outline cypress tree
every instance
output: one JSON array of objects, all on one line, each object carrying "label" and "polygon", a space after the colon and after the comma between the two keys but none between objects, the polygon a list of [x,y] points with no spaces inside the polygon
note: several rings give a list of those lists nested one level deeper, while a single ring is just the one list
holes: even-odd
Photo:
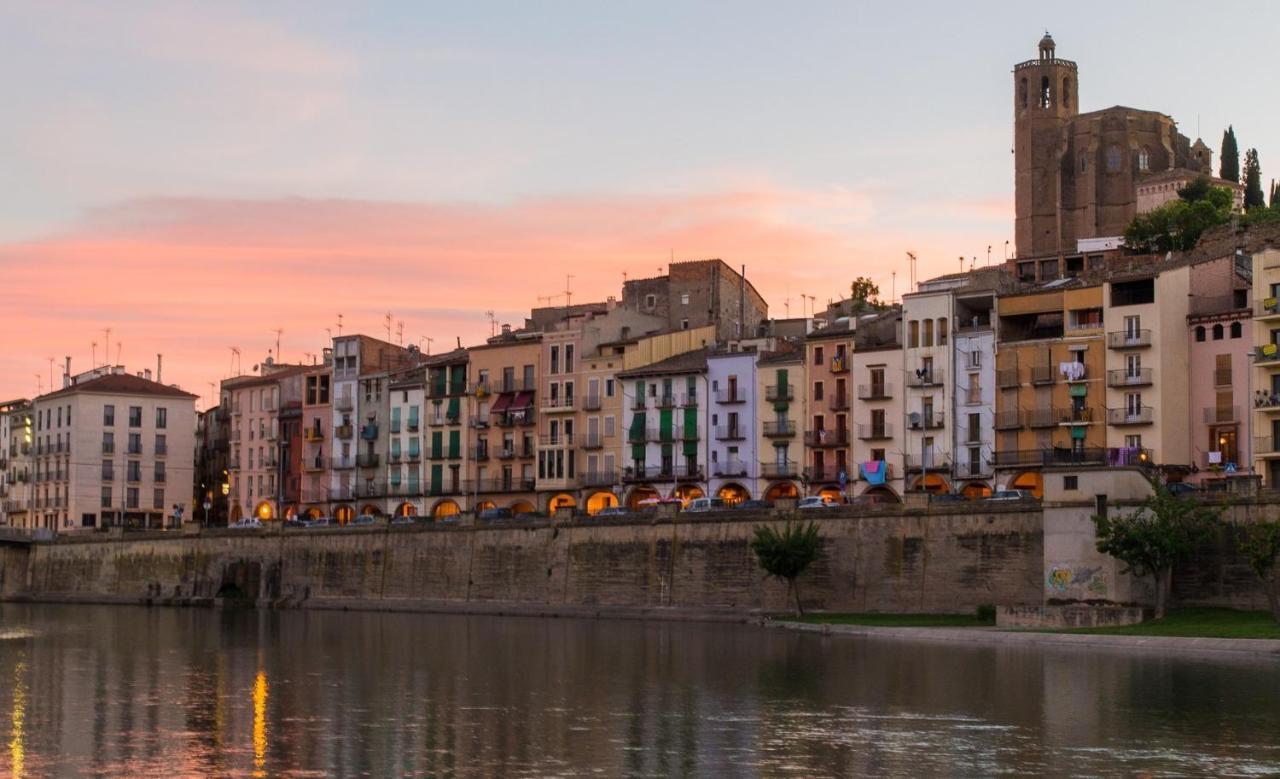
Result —
[{"label": "cypress tree", "polygon": [[1239,152],[1233,127],[1229,126],[1223,135],[1220,157],[1220,178],[1237,183],[1240,181]]},{"label": "cypress tree", "polygon": [[1272,189],[1270,197],[1270,208],[1280,210],[1280,182],[1273,180],[1272,183]]},{"label": "cypress tree", "polygon": [[1266,201],[1261,185],[1261,176],[1257,150],[1251,148],[1245,153],[1244,170],[1245,183],[1244,204],[1245,209],[1249,210],[1266,206]]}]

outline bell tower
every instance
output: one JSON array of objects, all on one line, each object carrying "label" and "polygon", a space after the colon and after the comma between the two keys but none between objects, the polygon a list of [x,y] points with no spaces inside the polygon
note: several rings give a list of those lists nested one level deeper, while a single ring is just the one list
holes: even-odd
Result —
[{"label": "bell tower", "polygon": [[1017,254],[1023,256],[1054,253],[1065,247],[1062,211],[1064,156],[1069,146],[1068,127],[1078,113],[1078,91],[1077,66],[1075,62],[1057,58],[1055,42],[1047,31],[1038,44],[1038,58],[1014,66],[1014,92],[1015,234]]}]

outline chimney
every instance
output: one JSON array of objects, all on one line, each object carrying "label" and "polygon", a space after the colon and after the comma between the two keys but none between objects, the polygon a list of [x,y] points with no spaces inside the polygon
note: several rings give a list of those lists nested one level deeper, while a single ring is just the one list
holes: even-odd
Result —
[{"label": "chimney", "polygon": [[70,386],[71,382],[71,356],[65,356],[65,364],[63,382],[63,388]]},{"label": "chimney", "polygon": [[155,381],[158,383],[162,383],[162,354],[158,353],[157,356],[157,365],[155,377]]},{"label": "chimney", "polygon": [[503,324],[501,328],[502,335],[509,335],[511,331],[511,327],[510,324]]},{"label": "chimney", "polygon": [[152,380],[152,373],[149,368],[144,370],[143,377],[148,380]]}]

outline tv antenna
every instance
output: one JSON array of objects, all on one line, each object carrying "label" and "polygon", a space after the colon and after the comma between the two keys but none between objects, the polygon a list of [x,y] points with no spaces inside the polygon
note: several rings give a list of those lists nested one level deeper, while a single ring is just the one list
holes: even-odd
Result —
[{"label": "tv antenna", "polygon": [[491,337],[497,335],[497,323],[495,313],[493,310],[486,310],[485,314],[489,321],[491,333]]},{"label": "tv antenna", "polygon": [[337,319],[338,320],[336,325],[339,338],[342,334],[343,322],[343,314],[338,312]]},{"label": "tv antenna", "polygon": [[404,330],[405,322],[402,320],[398,320],[396,325],[397,335],[397,343],[403,347],[404,342]]},{"label": "tv antenna", "polygon": [[284,331],[282,328],[278,327],[273,330],[276,335],[276,347],[275,356],[277,362],[282,362],[280,345],[281,343],[281,337]]},{"label": "tv antenna", "polygon": [[384,325],[387,335],[386,339],[388,343],[391,342],[392,319],[392,315],[389,310],[384,316]]},{"label": "tv antenna", "polygon": [[104,330],[104,364],[111,362],[110,361],[110,342],[111,328],[107,326]]},{"label": "tv antenna", "polygon": [[97,341],[91,341],[91,351],[92,355],[91,360],[91,367],[96,369],[97,365],[96,358],[96,353]]},{"label": "tv antenna", "polygon": [[230,372],[232,376],[237,376],[241,375],[242,368],[241,361],[241,354],[240,349],[236,346],[230,346],[231,356]]},{"label": "tv antenna", "polygon": [[420,349],[424,340],[426,343],[426,348],[424,354],[428,356],[430,355],[430,350],[433,338],[426,336],[420,336],[419,341]]},{"label": "tv antenna", "polygon": [[913,251],[907,251],[906,253],[909,260],[909,288],[911,292],[915,292],[916,284],[916,272],[918,259],[916,255]]}]

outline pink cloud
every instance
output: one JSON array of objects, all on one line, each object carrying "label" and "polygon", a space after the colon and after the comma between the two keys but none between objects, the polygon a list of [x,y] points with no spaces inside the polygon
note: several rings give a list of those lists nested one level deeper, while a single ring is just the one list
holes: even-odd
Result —
[{"label": "pink cloud", "polygon": [[274,345],[273,328],[284,327],[283,357],[292,361],[320,351],[340,312],[347,332],[383,333],[383,313],[405,321],[406,343],[429,334],[437,345],[477,342],[489,332],[484,310],[496,310],[501,320],[517,323],[540,296],[557,293],[572,273],[575,301],[617,295],[623,278],[655,275],[673,253],[676,259],[719,257],[742,266],[780,317],[789,296],[793,315],[800,313],[799,294],[813,294],[820,302],[841,296],[853,275],[869,275],[889,293],[891,268],[899,268],[898,292],[906,291],[904,252],[909,247],[924,258],[919,277],[954,270],[949,260],[959,243],[975,244],[975,236],[946,236],[878,229],[871,197],[841,190],[805,192],[761,189],[685,196],[556,198],[497,205],[393,203],[344,200],[227,200],[164,198],[131,201],[95,210],[76,227],[38,241],[0,245],[0,262],[15,289],[45,290],[44,294],[17,296],[7,311],[8,346],[0,356],[0,396],[30,395],[35,389],[35,373],[48,374],[47,357],[73,356],[73,369],[87,366],[95,339],[101,356],[102,328],[111,326],[126,363],[140,368],[154,364],[156,352],[165,353],[166,378],[202,395],[229,371],[229,346],[240,346],[248,366]]}]

